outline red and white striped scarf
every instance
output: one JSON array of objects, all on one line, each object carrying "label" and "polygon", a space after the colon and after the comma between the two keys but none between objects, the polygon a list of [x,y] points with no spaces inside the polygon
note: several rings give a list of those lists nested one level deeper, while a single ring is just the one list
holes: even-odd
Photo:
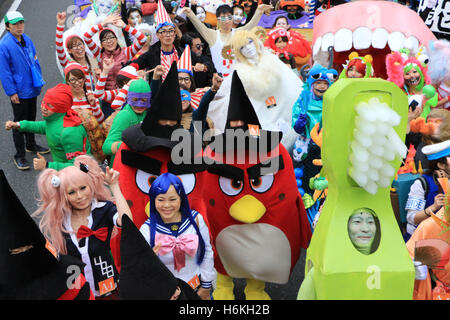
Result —
[{"label": "red and white striped scarf", "polygon": [[164,54],[163,50],[161,50],[161,66],[162,64],[165,68],[165,71],[163,75],[162,76],[162,81],[164,81],[170,69],[173,62],[174,61],[178,62],[178,56],[177,51],[174,47],[173,52],[174,53],[168,54]]}]

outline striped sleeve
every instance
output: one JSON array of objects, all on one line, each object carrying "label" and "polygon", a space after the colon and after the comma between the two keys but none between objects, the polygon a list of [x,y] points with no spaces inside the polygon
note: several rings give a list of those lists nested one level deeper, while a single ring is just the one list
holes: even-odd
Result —
[{"label": "striped sleeve", "polygon": [[126,48],[125,51],[127,58],[130,60],[134,57],[145,44],[147,39],[145,35],[136,29],[127,25],[124,29],[127,33],[131,33],[131,35],[135,37],[135,40],[132,45]]},{"label": "striped sleeve", "polygon": [[100,59],[101,48],[97,45],[93,39],[93,36],[100,31],[103,30],[103,26],[100,24],[92,26],[87,32],[86,31],[83,37],[86,44],[92,53],[94,57],[98,60]]},{"label": "striped sleeve", "polygon": [[97,99],[102,100],[106,102],[111,104],[119,92],[119,90],[118,89],[110,90],[105,91],[105,88],[107,77],[102,74],[101,75],[97,82],[95,89],[94,95]]},{"label": "striped sleeve", "polygon": [[59,63],[64,69],[69,61],[69,60],[64,49],[63,39],[64,27],[64,26],[57,25],[56,30],[56,51]]},{"label": "striped sleeve", "polygon": [[115,110],[121,109],[123,105],[127,104],[126,103],[126,99],[127,99],[129,85],[125,84],[123,88],[120,89],[114,100],[111,105],[111,108]]},{"label": "striped sleeve", "polygon": [[90,106],[94,116],[99,124],[102,124],[104,120],[105,120],[104,115],[100,107],[100,104],[98,99],[96,99],[96,103],[95,107]]},{"label": "striped sleeve", "polygon": [[102,100],[104,99],[105,95],[105,88],[107,77],[102,74],[101,74],[97,81],[95,88],[94,94],[95,98]]}]

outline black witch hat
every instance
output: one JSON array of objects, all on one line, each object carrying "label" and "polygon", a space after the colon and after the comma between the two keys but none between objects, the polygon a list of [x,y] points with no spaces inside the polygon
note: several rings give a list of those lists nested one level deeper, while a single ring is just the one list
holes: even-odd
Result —
[{"label": "black witch hat", "polygon": [[[68,289],[68,266],[78,266],[79,270],[83,269],[84,265],[80,260],[66,256],[60,256],[58,260],[46,247],[46,240],[36,224],[30,216],[10,186],[3,171],[0,169],[0,225],[3,230],[0,231],[0,299],[56,299],[62,296]],[[89,298],[90,294],[89,284],[87,290],[83,289],[83,294],[77,298]]]},{"label": "black witch hat", "polygon": [[[171,149],[179,142],[175,141],[171,141],[171,137],[173,130],[181,128],[182,110],[180,90],[178,78],[177,62],[173,62],[165,80],[162,84],[152,103],[151,107],[142,123],[131,127],[125,130],[122,135],[122,141],[132,149],[138,152],[144,152],[156,147],[166,147]],[[170,120],[177,121],[177,125],[173,126],[163,126],[158,123],[159,120]]]},{"label": "black witch hat", "polygon": [[169,300],[174,294],[178,286],[181,291],[178,300],[200,300],[200,298],[188,284],[182,280],[175,277],[171,272],[161,261],[154,252],[141,233],[127,215],[123,215],[122,220],[122,231],[120,243],[121,260],[120,285],[119,295],[121,300]]},{"label": "black witch hat", "polygon": [[[236,71],[233,71],[232,79],[225,132],[212,138],[212,142],[210,146],[213,151],[223,153],[227,151],[244,149],[254,152],[259,150],[269,152],[279,145],[282,137],[282,132],[278,131],[271,131],[263,130],[257,115],[253,106],[245,91],[244,87]],[[233,121],[242,121],[243,125],[233,127],[229,124]],[[217,147],[213,148],[213,142]],[[222,141],[220,144],[217,140]]]}]

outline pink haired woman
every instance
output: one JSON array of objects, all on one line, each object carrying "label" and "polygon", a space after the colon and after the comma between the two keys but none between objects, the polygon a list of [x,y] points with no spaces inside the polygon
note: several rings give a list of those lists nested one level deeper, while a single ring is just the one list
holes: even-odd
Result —
[{"label": "pink haired woman", "polygon": [[[51,169],[43,170],[38,179],[38,187],[40,196],[39,207],[34,216],[43,213],[40,223],[41,230],[58,253],[72,255],[82,260],[86,265],[82,271],[97,299],[118,299],[117,287],[118,273],[115,267],[110,254],[110,238],[115,225],[121,227],[122,215],[126,214],[132,219],[131,212],[127,203],[120,190],[119,183],[119,172],[107,167],[105,174],[94,159],[85,155],[76,157],[73,165],[58,171]],[[105,185],[105,183],[109,185],[112,194]]]}]

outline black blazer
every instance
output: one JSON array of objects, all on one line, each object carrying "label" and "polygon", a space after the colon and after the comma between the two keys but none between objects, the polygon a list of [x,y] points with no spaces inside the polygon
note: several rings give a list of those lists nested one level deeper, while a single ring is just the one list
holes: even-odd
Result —
[{"label": "black blazer", "polygon": [[[139,65],[139,70],[152,69],[161,64],[161,45],[160,40],[150,47],[148,51],[140,56],[136,59],[131,61],[131,63],[135,63]],[[183,50],[174,44],[177,51],[178,56],[180,59]],[[151,81],[153,74],[153,72],[149,74],[149,80]]]},{"label": "black blazer", "polygon": [[[110,239],[114,227],[113,218],[117,211],[116,205],[109,201],[105,202],[96,202],[97,206],[92,208],[91,214],[93,220],[91,229],[94,231],[104,227],[108,227],[108,235],[106,241],[104,242],[98,239],[93,235],[88,238],[88,252],[93,273],[93,277],[95,282],[95,288],[98,292],[99,288],[98,283],[114,276],[114,282],[117,283],[118,277],[118,273],[115,267],[110,251]],[[69,234],[64,233],[68,254],[69,255],[79,258],[81,261],[81,255],[76,245],[72,241],[72,239]],[[79,247],[82,247],[86,245],[86,238],[82,238],[79,243]]]}]

